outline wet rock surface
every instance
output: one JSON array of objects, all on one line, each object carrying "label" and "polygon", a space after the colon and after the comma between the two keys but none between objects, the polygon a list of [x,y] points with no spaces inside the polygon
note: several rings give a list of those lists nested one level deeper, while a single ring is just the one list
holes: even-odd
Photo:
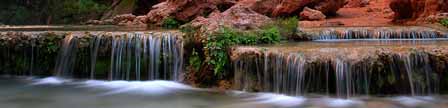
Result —
[{"label": "wet rock surface", "polygon": [[[448,56],[447,42],[443,41],[414,42],[410,41],[372,41],[349,41],[345,42],[308,42],[266,46],[245,46],[235,47],[232,51],[232,60],[235,66],[235,88],[250,91],[258,91],[273,92],[292,95],[299,95],[309,93],[333,93],[338,95],[336,96],[347,97],[368,94],[372,95],[403,94],[430,94],[436,92],[446,92],[447,88],[440,86],[448,84],[440,81],[448,74],[442,69],[447,69],[447,60],[444,56]],[[427,75],[425,72],[429,72],[434,76],[429,79],[424,78],[420,79],[414,79]],[[408,78],[399,76],[405,76],[412,73],[411,85]],[[417,85],[419,81],[428,81],[428,83]],[[437,87],[430,89],[425,89],[426,86]],[[365,75],[370,79],[363,79]],[[408,88],[410,89],[404,90],[400,88]],[[364,81],[369,81],[369,83],[363,82]]]}]

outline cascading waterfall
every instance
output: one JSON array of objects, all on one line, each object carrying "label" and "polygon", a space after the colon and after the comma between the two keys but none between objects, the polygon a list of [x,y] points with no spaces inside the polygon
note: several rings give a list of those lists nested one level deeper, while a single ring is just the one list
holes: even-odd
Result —
[{"label": "cascading waterfall", "polygon": [[438,82],[439,76],[433,72],[430,61],[430,55],[426,53],[422,52],[417,52],[417,53],[409,55],[402,56],[403,61],[405,66],[404,66],[409,79],[410,88],[412,95],[428,95],[433,94],[438,92]]},{"label": "cascading waterfall", "polygon": [[67,36],[66,36],[61,47],[61,49],[57,58],[56,66],[55,67],[56,75],[59,76],[69,77],[73,77],[73,73],[75,62],[77,56],[76,56],[78,40],[73,35],[69,35]]},{"label": "cascading waterfall", "polygon": [[[321,59],[312,61],[308,59],[313,57],[304,56],[299,53],[279,54],[275,54],[271,52],[266,55],[254,56],[243,56],[234,62],[235,74],[235,85],[237,89],[248,91],[257,91],[272,92],[291,95],[302,95],[308,93],[334,93],[337,97],[346,98],[361,95],[370,95],[371,91],[375,92],[372,94],[380,94],[389,93],[389,91],[378,90],[386,86],[409,87],[400,91],[393,91],[397,94],[428,95],[438,93],[439,87],[437,87],[439,83],[438,77],[441,75],[431,70],[435,67],[429,66],[430,62],[429,55],[417,52],[401,57],[397,57],[389,58],[390,61],[382,61],[382,59],[367,59],[360,62],[345,60],[339,58],[324,60]],[[385,66],[378,70],[378,62]]]},{"label": "cascading waterfall", "polygon": [[[368,56],[361,56],[357,58],[349,57],[351,55],[342,55],[335,53],[329,53],[326,55],[307,55],[300,51],[288,51],[276,50],[276,46],[269,50],[271,47],[264,47],[260,48],[259,52],[253,52],[255,49],[245,50],[248,48],[244,46],[239,50],[235,51],[238,57],[233,60],[235,73],[235,88],[247,91],[257,91],[272,92],[291,95],[303,95],[308,93],[327,94],[333,94],[338,97],[345,98],[362,95],[381,94],[379,95],[396,94],[423,95],[439,94],[440,86],[440,77],[443,75],[433,70],[436,69],[446,69],[444,64],[435,64],[438,56],[424,51],[416,51],[412,50],[407,53],[387,53],[389,54],[376,53],[362,54]],[[350,40],[363,39],[373,39],[377,40],[386,39],[421,39],[436,40],[442,38],[447,38],[446,34],[436,31],[429,31],[409,29],[410,30],[362,29],[337,30],[329,29],[320,32],[314,36],[313,40],[333,40],[338,41],[340,39]],[[312,52],[320,51],[325,52],[330,51],[323,48],[316,50],[312,50]],[[352,53],[360,53],[353,49]],[[397,47],[398,51],[403,50]],[[288,47],[284,49],[290,50]]]},{"label": "cascading waterfall", "polygon": [[[182,70],[182,42],[176,34],[170,32],[162,33],[152,33],[134,32],[136,33],[131,33],[115,35],[107,34],[96,34],[89,37],[83,37],[67,36],[62,44],[61,51],[59,54],[56,67],[57,75],[68,77],[72,77],[71,74],[78,74],[74,76],[87,76],[92,79],[103,78],[107,75],[107,79],[112,80],[156,80],[160,79],[167,80],[178,80],[180,73]],[[83,55],[83,49],[88,49],[88,60],[76,59],[77,56]],[[81,40],[85,38],[89,38],[88,47],[84,48],[79,40]],[[75,67],[91,67],[84,72],[80,72],[76,70],[82,70]],[[109,69],[105,71],[104,67],[109,67]],[[82,62],[83,61],[88,61],[88,63]],[[108,64],[104,62],[110,62]]]},{"label": "cascading waterfall", "polygon": [[334,29],[328,29],[322,30],[316,33],[312,34],[312,39],[315,40],[325,40],[346,39],[392,39],[390,40],[397,39],[433,39],[440,38],[438,39],[448,38],[448,36],[445,34],[440,33],[439,31],[431,30],[408,29],[396,29],[398,30],[390,29],[384,29],[378,28],[376,29],[355,28],[351,29],[338,30]]}]

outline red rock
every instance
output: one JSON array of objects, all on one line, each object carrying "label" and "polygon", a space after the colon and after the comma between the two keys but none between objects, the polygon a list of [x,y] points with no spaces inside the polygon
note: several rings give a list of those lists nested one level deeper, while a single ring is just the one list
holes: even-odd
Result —
[{"label": "red rock", "polygon": [[197,27],[206,28],[208,32],[209,31],[214,31],[218,30],[220,26],[222,26],[243,30],[252,29],[256,29],[271,21],[270,17],[265,16],[254,11],[247,7],[243,6],[234,6],[229,9],[221,13],[218,12],[220,11],[215,11],[208,16],[208,18],[200,17],[194,19],[191,23],[193,27]]},{"label": "red rock", "polygon": [[340,21],[334,21],[330,22],[328,21],[326,22],[325,22],[321,24],[320,25],[320,26],[325,27],[333,27],[346,25]]},{"label": "red rock", "polygon": [[168,0],[166,1],[158,4],[154,6],[152,10],[147,14],[148,18],[148,23],[158,25],[160,25],[163,20],[169,17],[173,17],[177,20],[184,21],[186,22],[191,20],[199,16],[204,16],[211,12],[218,10],[220,6],[224,7],[227,5],[232,5],[236,2],[233,0]]},{"label": "red rock", "polygon": [[296,15],[304,9],[304,7],[310,7],[310,8],[318,10],[327,15],[330,15],[335,14],[338,9],[343,7],[345,4],[345,0],[244,0],[239,2],[239,4],[244,4],[242,5],[248,6],[255,11],[262,14],[275,17],[280,16],[285,16]]},{"label": "red rock", "polygon": [[392,0],[390,4],[390,8],[394,11],[395,15],[394,20],[395,22],[408,21],[420,21],[427,17],[431,15],[435,15],[442,12],[448,12],[448,0]]},{"label": "red rock", "polygon": [[318,4],[313,7],[312,8],[320,11],[326,15],[336,15],[336,12],[345,5],[345,0],[317,0],[317,1],[310,4]]},{"label": "red rock", "polygon": [[121,14],[123,15],[118,15],[113,17],[112,20],[113,18],[113,23],[116,24],[122,23],[130,21],[132,21],[137,17],[135,15],[129,14]]},{"label": "red rock", "polygon": [[345,7],[352,8],[360,7],[364,7],[369,4],[369,1],[371,0],[348,0],[346,5],[345,6]]},{"label": "red rock", "polygon": [[307,7],[305,7],[303,11],[300,14],[300,18],[303,20],[324,20],[326,17],[323,13],[317,10],[312,9]]}]

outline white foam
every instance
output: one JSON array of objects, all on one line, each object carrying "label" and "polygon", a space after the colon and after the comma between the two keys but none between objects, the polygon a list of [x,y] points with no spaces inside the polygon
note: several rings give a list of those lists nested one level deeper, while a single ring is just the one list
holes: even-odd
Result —
[{"label": "white foam", "polygon": [[352,106],[357,105],[361,105],[362,103],[361,101],[349,99],[332,98],[331,98],[326,98],[325,100],[324,98],[325,104],[326,102],[328,106],[331,107],[343,108]]},{"label": "white foam", "polygon": [[134,93],[153,94],[162,94],[169,93],[175,90],[188,89],[194,89],[191,87],[186,85],[171,81],[163,81],[159,80],[151,81],[105,81],[93,80],[89,80],[82,83],[85,84],[84,87],[96,87],[109,89],[112,91],[105,93],[105,95],[121,93]]},{"label": "white foam", "polygon": [[30,85],[57,85],[62,84],[68,82],[70,82],[70,80],[57,77],[46,77],[48,78],[39,79],[35,79],[35,82]]},{"label": "white foam", "polygon": [[416,97],[411,97],[403,96],[399,96],[401,97],[397,97],[393,98],[393,100],[398,102],[406,106],[413,107],[415,107],[422,104],[427,104],[428,102],[421,100]]},{"label": "white foam", "polygon": [[302,97],[295,97],[278,94],[268,93],[257,93],[256,96],[257,97],[245,99],[247,101],[255,101],[255,103],[259,103],[270,104],[279,106],[284,107],[291,107],[298,106],[305,102],[306,99]]}]

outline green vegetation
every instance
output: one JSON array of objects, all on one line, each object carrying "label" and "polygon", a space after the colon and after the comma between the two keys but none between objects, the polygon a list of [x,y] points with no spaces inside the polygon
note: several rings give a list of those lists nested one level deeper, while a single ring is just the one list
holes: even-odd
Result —
[{"label": "green vegetation", "polygon": [[298,23],[299,19],[295,16],[293,17],[283,18],[279,18],[274,20],[273,24],[269,25],[272,26],[277,26],[280,31],[278,32],[280,32],[282,36],[290,36],[295,34],[296,32],[297,34]]},{"label": "green vegetation", "polygon": [[444,19],[443,18],[440,22],[440,24],[441,24],[446,27],[448,27],[448,18]]},{"label": "green vegetation", "polygon": [[239,44],[257,44],[276,43],[280,41],[280,37],[281,37],[280,33],[277,27],[276,26],[272,26],[272,27],[263,28],[263,29],[255,31],[242,32],[235,30],[229,28],[223,27],[216,33],[208,37],[207,42],[205,46],[206,51],[206,55],[210,55],[207,59],[208,63],[214,67],[214,71],[215,75],[222,75],[230,61],[229,62],[229,57],[227,53],[227,49],[231,46]]},{"label": "green vegetation", "polygon": [[26,24],[61,24],[76,23],[90,19],[95,19],[100,17],[104,11],[108,10],[106,4],[103,0],[4,0],[0,5],[0,21],[5,24],[21,25]]},{"label": "green vegetation", "polygon": [[164,20],[163,21],[162,26],[166,29],[174,29],[178,28],[180,24],[179,21],[176,20],[176,19],[169,17],[171,18],[168,18]]},{"label": "green vegetation", "polygon": [[202,61],[199,56],[199,53],[194,50],[196,49],[193,49],[192,53],[188,59],[189,59],[188,64],[189,62],[189,67],[190,65],[193,70],[194,68],[194,71],[198,71],[201,65]]},{"label": "green vegetation", "polygon": [[[195,67],[202,63],[204,61],[213,67],[214,74],[218,76],[222,76],[226,75],[226,69],[229,69],[230,59],[227,53],[229,48],[234,45],[244,45],[267,44],[271,44],[281,42],[282,38],[288,36],[295,35],[297,31],[298,17],[292,17],[288,18],[280,18],[275,20],[271,23],[257,30],[241,31],[234,29],[226,27],[222,27],[216,32],[211,34],[201,33],[207,35],[206,43],[204,43],[204,50],[205,60],[199,60],[195,58],[189,60],[189,65]],[[194,41],[193,37],[196,37],[195,34],[202,34],[197,32],[197,28],[193,28],[187,24],[180,29],[186,36],[184,41]],[[192,57],[194,57],[196,52],[193,52]],[[170,21],[164,21],[164,26],[166,23]],[[192,42],[185,42],[190,43]]]}]

